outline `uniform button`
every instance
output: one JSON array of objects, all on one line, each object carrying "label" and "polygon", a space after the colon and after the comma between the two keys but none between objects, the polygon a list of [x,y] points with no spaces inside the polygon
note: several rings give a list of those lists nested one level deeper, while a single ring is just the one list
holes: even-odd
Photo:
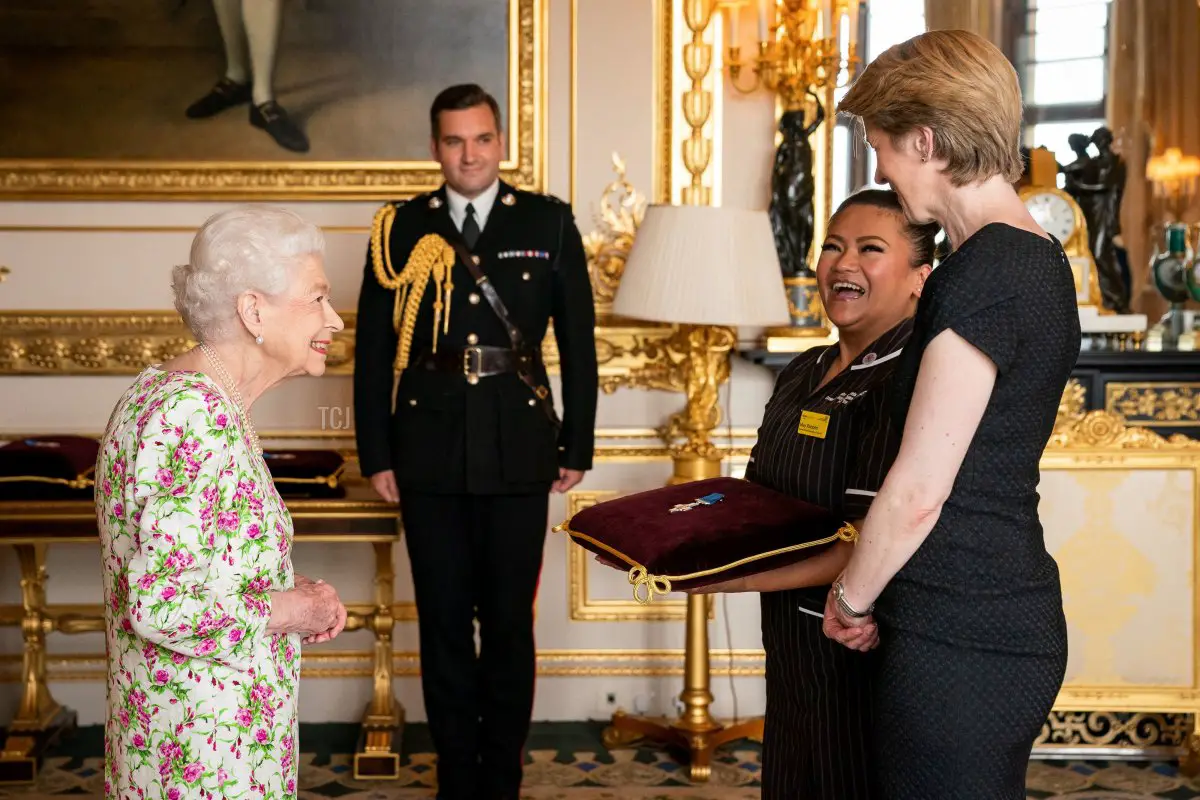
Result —
[{"label": "uniform button", "polygon": [[477,255],[473,255],[472,258],[473,262],[477,265],[479,264],[481,260],[479,256]]},{"label": "uniform button", "polygon": [[413,407],[415,407],[416,406],[418,401],[415,399],[409,399],[408,404]]},{"label": "uniform button", "polygon": [[478,338],[476,334],[470,333],[466,338],[467,343],[470,345],[474,345],[478,343]]},{"label": "uniform button", "polygon": [[467,377],[467,382],[472,385],[478,384],[479,380],[479,376],[474,374],[469,374]]},{"label": "uniform button", "polygon": [[536,405],[536,401],[534,399],[530,398],[527,402],[528,402],[528,405],[532,407]]},{"label": "uniform button", "polygon": [[522,276],[523,280],[528,281],[531,279],[531,274],[527,271],[523,272]]},{"label": "uniform button", "polygon": [[473,305],[479,304],[481,297],[476,293],[470,293],[468,297],[469,302]]}]

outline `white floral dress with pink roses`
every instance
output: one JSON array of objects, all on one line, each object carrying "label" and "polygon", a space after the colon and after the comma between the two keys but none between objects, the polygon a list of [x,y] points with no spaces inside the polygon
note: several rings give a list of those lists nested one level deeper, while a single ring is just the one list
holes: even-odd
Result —
[{"label": "white floral dress with pink roses", "polygon": [[266,633],[270,612],[269,593],[294,587],[291,562],[292,522],[262,459],[250,449],[233,405],[212,380],[199,373],[171,372],[149,366],[115,407],[98,457],[96,503],[103,562],[108,677],[105,740],[105,795],[126,800],[182,800],[186,798],[285,798],[296,797],[297,693],[300,659],[299,636]]}]

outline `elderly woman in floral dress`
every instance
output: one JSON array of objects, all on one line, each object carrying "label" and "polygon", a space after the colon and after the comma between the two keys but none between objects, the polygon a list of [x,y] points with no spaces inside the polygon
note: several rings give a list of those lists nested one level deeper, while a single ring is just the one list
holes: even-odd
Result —
[{"label": "elderly woman in floral dress", "polygon": [[289,376],[323,374],[330,337],[344,326],[331,305],[323,264],[324,240],[320,229],[288,211],[242,206],[211,217],[194,238],[189,264],[174,269],[175,304],[200,346],[165,363],[146,367],[113,409],[97,464],[97,516],[102,548],[108,657],[105,794],[123,800],[203,798],[287,798],[296,796],[297,696],[301,642],[329,641],[343,630],[347,612],[330,585],[292,574],[292,523],[264,461],[248,412],[257,398]]}]

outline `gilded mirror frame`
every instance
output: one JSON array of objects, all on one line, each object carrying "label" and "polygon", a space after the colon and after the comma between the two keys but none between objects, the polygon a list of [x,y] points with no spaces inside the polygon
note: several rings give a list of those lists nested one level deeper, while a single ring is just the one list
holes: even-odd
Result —
[{"label": "gilded mirror frame", "polygon": [[[33,200],[202,200],[215,201],[384,200],[406,198],[439,187],[442,173],[434,161],[173,161],[0,159],[0,201]],[[549,0],[509,0],[509,83],[503,116],[508,124],[508,153],[501,165],[501,177],[518,188],[544,192],[547,172],[546,132],[547,104],[546,78]]]}]

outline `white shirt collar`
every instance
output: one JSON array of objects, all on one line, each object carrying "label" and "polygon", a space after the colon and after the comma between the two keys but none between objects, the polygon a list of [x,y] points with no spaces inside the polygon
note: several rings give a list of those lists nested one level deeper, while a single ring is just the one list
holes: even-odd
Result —
[{"label": "white shirt collar", "polygon": [[451,219],[457,229],[461,231],[465,216],[465,208],[468,203],[473,204],[475,215],[481,231],[486,227],[488,217],[493,206],[499,190],[499,180],[497,179],[490,187],[485,190],[477,197],[471,200],[458,193],[447,184],[446,193]]}]

